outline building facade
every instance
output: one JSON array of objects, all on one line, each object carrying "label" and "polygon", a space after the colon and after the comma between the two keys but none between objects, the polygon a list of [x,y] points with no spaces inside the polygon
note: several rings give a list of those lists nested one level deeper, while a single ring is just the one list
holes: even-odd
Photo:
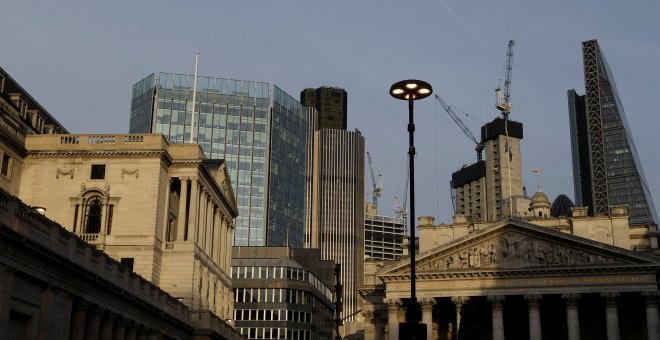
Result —
[{"label": "building facade", "polygon": [[396,260],[403,256],[404,250],[404,240],[407,232],[405,216],[391,217],[377,214],[376,206],[365,204],[365,218],[364,227],[365,231],[364,240],[364,252],[365,259],[388,260]]},{"label": "building facade", "polygon": [[197,310],[191,311],[188,306],[131,270],[124,264],[110,257],[60,225],[38,213],[35,207],[27,205],[0,188],[0,332],[4,339],[146,339],[239,339],[243,338],[236,330],[209,311]]},{"label": "building facade", "polygon": [[325,129],[347,130],[347,92],[341,88],[324,86],[317,88],[308,88],[301,91],[300,101],[303,105],[316,108],[319,114],[320,128]]},{"label": "building facade", "polygon": [[56,221],[78,237],[117,260],[130,271],[135,272],[182,301],[193,310],[208,311],[224,320],[233,317],[232,289],[230,273],[231,263],[231,243],[237,209],[231,185],[224,162],[206,159],[198,144],[169,144],[161,134],[130,135],[29,135],[26,139],[27,156],[24,161],[19,195],[27,204],[46,208],[48,217]]},{"label": "building facade", "polygon": [[630,226],[658,223],[658,218],[648,185],[645,179],[637,152],[616,87],[612,73],[596,40],[582,42],[583,61],[585,82],[585,96],[579,96],[574,90],[568,91],[575,195],[577,206],[587,206],[591,215],[608,215],[610,205],[627,204],[630,217]]},{"label": "building facade", "polygon": [[50,134],[67,133],[66,129],[56,120],[16,81],[4,70],[0,67],[0,137],[0,182],[0,186],[12,195],[17,195],[22,173],[22,161],[26,153],[24,146],[26,134]]},{"label": "building facade", "polygon": [[305,188],[305,171],[307,163],[308,124],[312,109],[303,107],[299,102],[276,86],[267,83],[210,77],[198,77],[195,99],[197,103],[193,105],[194,76],[168,73],[151,74],[134,85],[131,104],[130,133],[163,133],[168,141],[175,143],[188,143],[191,139],[192,110],[195,106],[193,141],[199,144],[209,159],[225,159],[236,194],[239,212],[234,237],[234,245],[249,246],[291,246],[302,247],[304,242]]},{"label": "building facade", "polygon": [[520,142],[523,137],[523,127],[521,123],[499,117],[481,127],[481,142],[484,146],[486,160],[480,160],[453,173],[451,184],[454,191],[456,211],[460,214],[467,216],[470,221],[498,221],[512,216],[517,217],[526,216],[529,202],[524,195],[523,188],[521,150]]},{"label": "building facade", "polygon": [[328,340],[333,339],[333,281],[334,261],[321,261],[319,249],[313,249],[278,247],[233,247],[232,276],[234,284],[235,309],[234,313],[235,327],[249,339],[269,339]]},{"label": "building facade", "polygon": [[531,207],[534,217],[493,222],[471,223],[465,216],[456,215],[452,224],[434,224],[433,217],[420,217],[420,252],[416,262],[416,285],[418,304],[416,310],[409,310],[410,264],[408,260],[381,262],[367,262],[365,270],[365,284],[359,289],[365,301],[362,317],[365,339],[399,339],[399,324],[416,315],[426,327],[428,339],[606,339],[657,339],[659,335],[658,299],[659,295],[656,277],[660,268],[656,227],[629,227],[626,205],[612,206],[609,216],[588,217],[586,208],[573,208],[573,217],[552,218],[549,213],[550,203],[543,193],[535,193]]},{"label": "building facade", "polygon": [[357,131],[351,131],[328,129],[322,129],[314,133],[314,150],[313,159],[314,173],[312,191],[314,195],[312,199],[311,223],[309,227],[310,247],[320,249],[322,260],[332,260],[341,265],[341,281],[344,287],[344,306],[341,317],[347,321],[352,320],[359,309],[360,301],[356,289],[359,285],[363,270],[362,266],[364,257],[364,166],[365,160],[364,137]]}]

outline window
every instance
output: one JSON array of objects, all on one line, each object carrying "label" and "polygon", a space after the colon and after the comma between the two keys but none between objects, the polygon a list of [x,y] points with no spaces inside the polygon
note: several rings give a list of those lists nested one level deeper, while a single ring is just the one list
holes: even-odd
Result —
[{"label": "window", "polygon": [[84,233],[91,233],[95,234],[100,232],[101,227],[102,207],[102,202],[100,196],[92,196],[88,201],[86,207],[84,223],[83,222],[84,229]]},{"label": "window", "polygon": [[6,177],[10,177],[11,173],[11,169],[12,157],[8,154],[5,151],[2,156],[2,161],[0,170],[0,174]]},{"label": "window", "polygon": [[105,179],[106,164],[93,164],[91,167],[91,179]]},{"label": "window", "polygon": [[121,258],[120,263],[122,266],[128,270],[133,271],[134,265],[134,258]]}]

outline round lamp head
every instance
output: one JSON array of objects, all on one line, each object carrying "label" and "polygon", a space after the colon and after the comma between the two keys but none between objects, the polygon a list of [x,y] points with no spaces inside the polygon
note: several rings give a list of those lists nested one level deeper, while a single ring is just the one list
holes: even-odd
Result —
[{"label": "round lamp head", "polygon": [[432,88],[430,84],[424,81],[412,79],[400,81],[392,85],[390,89],[390,95],[395,98],[403,100],[416,100],[426,98],[432,94]]}]

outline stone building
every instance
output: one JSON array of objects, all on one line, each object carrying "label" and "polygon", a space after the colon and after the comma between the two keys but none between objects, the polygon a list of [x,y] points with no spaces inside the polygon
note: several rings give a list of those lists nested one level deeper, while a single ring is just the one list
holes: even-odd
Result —
[{"label": "stone building", "polygon": [[243,338],[231,326],[219,319],[208,310],[190,310],[188,306],[69,231],[35,211],[34,207],[30,207],[0,188],[0,333],[3,339],[163,339],[238,339]]},{"label": "stone building", "polygon": [[17,195],[22,171],[22,161],[26,153],[24,146],[25,136],[29,134],[50,134],[67,133],[66,129],[54,118],[0,66],[0,186],[13,195]]},{"label": "stone building", "polygon": [[408,311],[411,279],[409,258],[394,262],[368,261],[365,265],[365,284],[359,289],[366,302],[363,312],[365,339],[399,339],[399,323],[411,318],[421,320],[427,327],[427,339],[465,339],[613,339],[658,339],[658,272],[660,260],[657,256],[657,225],[629,227],[626,206],[612,206],[609,216],[588,217],[586,208],[573,208],[573,216],[556,218],[549,215],[550,202],[542,192],[533,197],[531,209],[534,217],[489,223],[468,223],[466,216],[456,215],[452,225],[434,224],[433,217],[420,217],[419,233],[420,247],[416,263],[416,286],[418,307]]},{"label": "stone building", "polygon": [[195,310],[209,310],[223,319],[230,319],[233,315],[232,295],[230,274],[233,221],[237,213],[236,205],[224,162],[206,160],[198,144],[171,145],[159,134],[140,135],[31,135],[26,138],[26,155],[19,195],[28,205],[47,207],[47,215],[72,232],[179,299]]}]

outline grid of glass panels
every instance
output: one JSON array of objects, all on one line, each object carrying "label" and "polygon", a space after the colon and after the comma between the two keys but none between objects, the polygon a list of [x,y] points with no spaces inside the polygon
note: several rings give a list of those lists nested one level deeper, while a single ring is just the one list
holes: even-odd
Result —
[{"label": "grid of glass panels", "polygon": [[610,205],[628,204],[629,221],[630,225],[644,225],[658,222],[651,196],[647,186],[638,156],[627,122],[624,110],[619,98],[611,72],[604,58],[601,54],[608,81],[600,81],[602,126],[605,154],[605,159],[607,178],[607,193]]},{"label": "grid of glass panels", "polygon": [[[288,246],[303,247],[304,189],[304,170],[306,166],[307,116],[300,103],[280,89],[267,83],[220,78],[199,76],[197,83],[195,126],[194,138],[209,158],[225,160],[230,173],[239,211],[234,234],[234,246]],[[171,143],[185,143],[189,141],[191,131],[194,76],[161,72],[156,80],[152,75],[134,85],[131,112],[131,133],[162,132]]]}]

